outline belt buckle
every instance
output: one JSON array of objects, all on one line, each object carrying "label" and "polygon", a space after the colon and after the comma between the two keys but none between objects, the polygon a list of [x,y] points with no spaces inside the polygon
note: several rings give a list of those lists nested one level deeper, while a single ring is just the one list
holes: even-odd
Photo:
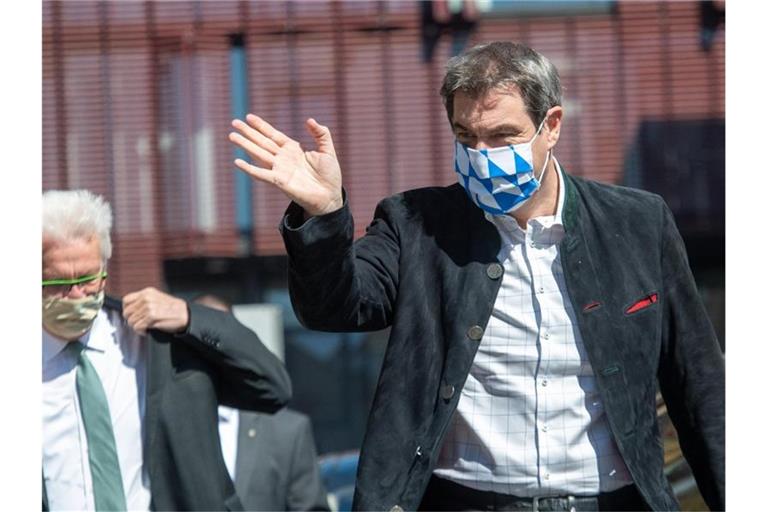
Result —
[{"label": "belt buckle", "polygon": [[[569,512],[577,512],[576,505],[576,498],[572,495],[567,495],[567,506]],[[547,497],[541,498],[537,496],[532,498],[532,512],[539,512],[540,502],[541,499],[547,499]]]}]

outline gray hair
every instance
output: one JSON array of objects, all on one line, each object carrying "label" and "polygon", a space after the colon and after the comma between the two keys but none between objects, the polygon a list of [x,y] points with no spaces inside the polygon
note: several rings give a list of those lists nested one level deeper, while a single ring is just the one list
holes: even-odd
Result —
[{"label": "gray hair", "polygon": [[87,190],[50,190],[43,193],[42,208],[42,223],[43,237],[49,237],[57,241],[70,242],[76,240],[89,240],[97,236],[100,243],[101,258],[105,266],[111,256],[112,248],[110,233],[112,226],[112,212],[109,203],[101,197]]},{"label": "gray hair", "polygon": [[547,111],[554,106],[562,105],[562,92],[559,75],[551,61],[531,48],[516,43],[498,41],[475,46],[463,54],[452,58],[448,62],[440,93],[450,122],[453,123],[453,100],[456,92],[461,92],[473,98],[478,98],[493,89],[505,86],[513,85],[518,88],[530,117],[537,126],[544,120]]}]

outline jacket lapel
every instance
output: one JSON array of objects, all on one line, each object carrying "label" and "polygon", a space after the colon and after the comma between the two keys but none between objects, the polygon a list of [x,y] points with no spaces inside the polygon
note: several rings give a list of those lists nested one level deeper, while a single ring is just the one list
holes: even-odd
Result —
[{"label": "jacket lapel", "polygon": [[163,390],[168,379],[172,378],[172,367],[170,349],[170,343],[165,340],[160,340],[150,333],[145,340],[147,347],[147,370],[144,445],[145,452],[144,459],[148,465],[150,473],[150,481],[153,481],[157,459],[151,455],[156,452],[155,443],[157,435],[158,421]]},{"label": "jacket lapel", "polygon": [[[623,366],[621,350],[617,348],[626,334],[621,323],[611,314],[615,308],[614,299],[610,291],[617,283],[610,283],[610,276],[601,274],[599,256],[607,253],[604,241],[595,230],[600,228],[588,215],[582,199],[571,179],[566,174],[566,203],[564,217],[566,235],[561,246],[561,256],[567,288],[587,355],[595,376],[597,386],[604,401],[608,420],[621,449],[620,437],[634,422],[632,415],[616,406],[626,399],[626,370]],[[615,413],[619,410],[623,410],[621,414]]]},{"label": "jacket lapel", "polygon": [[249,413],[239,412],[238,433],[235,478],[235,487],[239,496],[246,496],[249,483],[247,479],[247,475],[253,475],[256,466],[260,459],[257,453],[257,449],[258,442],[261,438],[261,431],[260,431],[262,419],[258,413]]}]

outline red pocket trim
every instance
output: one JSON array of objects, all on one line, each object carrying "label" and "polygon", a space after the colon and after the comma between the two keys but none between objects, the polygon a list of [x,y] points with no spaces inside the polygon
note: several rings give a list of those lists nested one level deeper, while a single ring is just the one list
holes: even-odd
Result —
[{"label": "red pocket trim", "polygon": [[584,313],[590,312],[598,308],[603,304],[597,301],[593,301],[584,306],[583,311]]},{"label": "red pocket trim", "polygon": [[625,314],[631,314],[641,310],[650,306],[658,301],[658,294],[654,293],[647,297],[638,301],[631,306],[625,310]]}]

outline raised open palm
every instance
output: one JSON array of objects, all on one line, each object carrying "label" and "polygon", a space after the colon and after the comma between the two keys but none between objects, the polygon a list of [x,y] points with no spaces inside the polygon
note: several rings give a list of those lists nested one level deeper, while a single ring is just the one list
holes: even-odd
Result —
[{"label": "raised open palm", "polygon": [[259,117],[249,113],[244,121],[236,119],[231,122],[236,131],[229,134],[230,141],[247,152],[258,165],[253,165],[240,159],[234,160],[237,167],[258,180],[272,184],[305,209],[306,213],[311,216],[329,213],[342,207],[341,173],[329,129],[319,124],[313,119],[307,119],[306,128],[315,141],[318,148],[314,151],[304,151],[296,140],[290,138]]}]

